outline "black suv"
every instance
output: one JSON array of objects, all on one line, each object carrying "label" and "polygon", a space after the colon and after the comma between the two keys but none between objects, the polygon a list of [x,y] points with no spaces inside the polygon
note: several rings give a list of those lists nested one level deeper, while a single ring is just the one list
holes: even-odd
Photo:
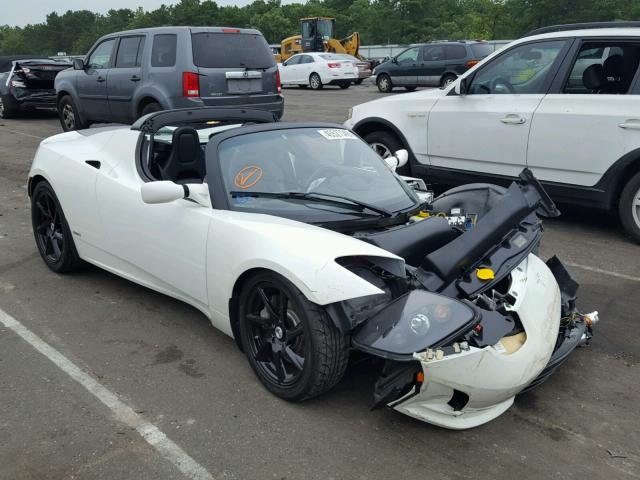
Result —
[{"label": "black suv", "polygon": [[411,46],[388,61],[377,66],[373,73],[379,90],[384,93],[390,92],[394,87],[401,86],[410,91],[420,86],[437,86],[444,87],[452,82],[461,74],[494,51],[493,46],[487,43],[472,41],[456,41],[454,42],[438,42]]}]

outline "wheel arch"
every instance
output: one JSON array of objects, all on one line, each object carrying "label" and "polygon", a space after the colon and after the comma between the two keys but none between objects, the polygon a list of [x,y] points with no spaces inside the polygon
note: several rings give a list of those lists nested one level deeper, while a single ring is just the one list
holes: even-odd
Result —
[{"label": "wheel arch", "polygon": [[387,120],[379,117],[370,117],[360,121],[353,126],[352,130],[364,140],[364,137],[369,134],[376,131],[387,131],[399,138],[402,144],[409,154],[409,163],[410,167],[415,163],[416,158],[408,141],[404,134],[393,124]]},{"label": "wheel arch", "polygon": [[31,198],[36,186],[43,181],[50,183],[48,179],[44,176],[40,174],[36,174],[28,179],[27,189],[28,195]]},{"label": "wheel arch", "polygon": [[640,171],[640,147],[629,152],[612,164],[602,177],[595,187],[605,192],[605,198],[603,207],[609,210],[615,210],[618,206],[619,199],[625,186],[630,179]]},{"label": "wheel arch", "polygon": [[152,96],[150,95],[145,95],[139,99],[136,106],[136,118],[140,117],[142,113],[142,110],[148,105],[152,103],[156,103],[162,107],[162,103]]}]

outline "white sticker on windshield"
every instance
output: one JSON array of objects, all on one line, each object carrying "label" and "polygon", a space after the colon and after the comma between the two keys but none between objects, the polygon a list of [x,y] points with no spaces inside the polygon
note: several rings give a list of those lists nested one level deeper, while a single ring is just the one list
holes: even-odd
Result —
[{"label": "white sticker on windshield", "polygon": [[317,131],[324,137],[329,140],[331,140],[358,139],[353,133],[348,130],[344,129],[326,129],[322,130]]}]

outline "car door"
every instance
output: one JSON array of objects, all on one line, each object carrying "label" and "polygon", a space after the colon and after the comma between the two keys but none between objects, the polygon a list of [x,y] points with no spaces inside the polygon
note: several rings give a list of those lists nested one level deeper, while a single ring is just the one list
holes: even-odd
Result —
[{"label": "car door", "polygon": [[85,64],[84,70],[78,72],[76,83],[77,91],[80,103],[78,107],[82,114],[92,120],[109,120],[110,114],[107,92],[107,81],[113,58],[116,44],[116,38],[109,38],[98,44],[89,55]]},{"label": "car door", "polygon": [[428,45],[423,47],[422,48],[422,56],[421,67],[418,76],[418,85],[427,86],[438,86],[441,78],[445,70],[445,45]]},{"label": "car door", "polygon": [[294,55],[282,64],[281,73],[281,84],[295,84],[298,80],[300,73],[298,70],[302,55]]},{"label": "car door", "polygon": [[436,168],[501,176],[515,177],[526,166],[527,144],[533,115],[548,90],[567,47],[566,40],[551,40],[518,44],[498,55],[470,75],[466,76],[467,93],[457,96],[453,88],[437,101],[428,118],[428,154],[432,167]]},{"label": "car door", "polygon": [[101,169],[96,184],[96,193],[101,219],[106,235],[100,240],[99,247],[112,257],[110,264],[122,274],[164,293],[170,294],[203,308],[208,306],[206,276],[206,247],[212,209],[184,199],[162,204],[147,204],[142,201],[140,189],[143,182],[137,169],[134,155],[135,143],[130,143],[131,151],[120,160],[114,168]]},{"label": "car door", "polygon": [[301,84],[305,84],[309,82],[309,78],[311,74],[316,70],[318,66],[316,60],[313,56],[309,55],[302,55],[298,66],[297,67],[297,76],[296,81]]},{"label": "car door", "polygon": [[[594,186],[614,163],[628,152],[640,148],[640,97],[632,90],[640,60],[640,41],[611,38],[603,39],[582,40],[576,45],[574,54],[568,57],[565,75],[556,82],[535,113],[532,124],[527,157],[528,165],[540,180],[583,186]],[[598,87],[592,83],[599,80],[602,85]]]},{"label": "car door", "polygon": [[132,121],[132,101],[134,92],[142,78],[141,60],[145,41],[145,36],[124,36],[119,39],[113,67],[110,69],[107,81],[107,92],[110,111],[114,121],[123,122],[127,123]]},{"label": "car door", "polygon": [[389,70],[389,71],[393,85],[417,85],[418,79],[418,72],[421,67],[419,62],[420,60],[420,47],[412,47],[399,54],[393,61],[395,68]]}]

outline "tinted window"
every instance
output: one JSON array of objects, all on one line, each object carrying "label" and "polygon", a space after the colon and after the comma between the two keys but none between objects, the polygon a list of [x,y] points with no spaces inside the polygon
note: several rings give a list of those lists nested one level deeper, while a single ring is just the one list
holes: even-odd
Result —
[{"label": "tinted window", "polygon": [[564,45],[565,41],[550,41],[527,44],[518,46],[495,58],[487,64],[474,76],[469,93],[474,94],[535,94],[546,93],[546,80],[552,72],[552,66]]},{"label": "tinted window", "polygon": [[425,47],[424,50],[423,59],[426,61],[437,61],[445,59],[445,51],[443,46],[433,46],[431,47]]},{"label": "tinted window", "polygon": [[174,66],[176,62],[177,38],[176,34],[160,34],[154,36],[151,58],[151,67],[165,67]]},{"label": "tinted window", "polygon": [[415,63],[418,57],[419,51],[419,47],[415,47],[410,49],[406,50],[398,55],[396,59],[398,64]]},{"label": "tinted window", "polygon": [[462,45],[447,45],[445,48],[446,52],[446,56],[447,60],[460,60],[465,59],[467,55],[466,48]]},{"label": "tinted window", "polygon": [[483,58],[488,55],[492,53],[494,49],[491,45],[487,44],[473,44],[470,46],[474,57],[478,59]]},{"label": "tinted window", "polygon": [[113,49],[115,43],[115,39],[108,39],[98,45],[95,50],[91,54],[87,63],[90,68],[96,69],[100,69],[109,68],[111,61]]},{"label": "tinted window", "polygon": [[139,56],[140,45],[144,37],[135,36],[137,37],[125,37],[121,38],[117,54],[115,68],[127,68],[140,66],[140,60]]},{"label": "tinted window", "polygon": [[193,61],[196,66],[206,68],[242,67],[253,68],[269,68],[275,64],[274,58],[270,51],[267,43],[262,35],[252,34],[210,33],[197,33],[192,35]]},{"label": "tinted window", "polygon": [[640,62],[640,43],[604,41],[602,42],[587,42],[582,45],[574,63],[570,74],[565,84],[564,93],[589,94],[593,93],[610,94],[624,94],[628,92],[637,70]]}]

